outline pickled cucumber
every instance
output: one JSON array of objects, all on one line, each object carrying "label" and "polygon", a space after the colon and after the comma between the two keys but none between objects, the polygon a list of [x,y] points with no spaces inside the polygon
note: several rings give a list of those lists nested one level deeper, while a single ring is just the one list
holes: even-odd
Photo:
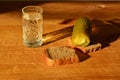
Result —
[{"label": "pickled cucumber", "polygon": [[77,46],[81,45],[79,46],[85,46],[89,45],[90,41],[90,36],[92,31],[92,27],[89,19],[90,18],[84,17],[77,19],[73,28],[72,37],[71,36],[71,41],[73,45]]}]

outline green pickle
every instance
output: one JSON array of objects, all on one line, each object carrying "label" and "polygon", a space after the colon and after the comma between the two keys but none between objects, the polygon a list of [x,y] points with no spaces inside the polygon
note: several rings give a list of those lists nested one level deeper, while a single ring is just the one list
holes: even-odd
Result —
[{"label": "green pickle", "polygon": [[71,36],[71,41],[73,45],[77,46],[81,45],[79,46],[86,46],[90,44],[90,36],[92,31],[92,27],[89,19],[90,18],[84,17],[77,19],[73,28],[72,37]]}]

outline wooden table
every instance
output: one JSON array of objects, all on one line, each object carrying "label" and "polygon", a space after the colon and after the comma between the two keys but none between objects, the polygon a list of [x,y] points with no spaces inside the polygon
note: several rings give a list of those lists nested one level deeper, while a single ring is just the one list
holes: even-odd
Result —
[{"label": "wooden table", "polygon": [[[28,48],[23,45],[22,38],[22,21],[21,23],[22,17],[21,12],[21,8],[14,10],[14,7],[17,7],[17,5],[13,7],[13,9],[8,11],[0,12],[0,80],[120,80],[120,33],[120,2],[67,2],[50,2],[40,3],[39,5],[39,1],[37,5],[42,7],[44,11],[44,20],[43,33],[47,33],[53,31],[61,29],[68,26],[73,25],[75,19],[80,18],[78,17],[86,16],[90,18],[94,25],[92,26],[97,26],[98,28],[98,33],[94,36],[98,36],[98,38],[102,39],[100,40],[105,39],[106,44],[110,44],[101,50],[96,52],[92,52],[88,54],[91,56],[91,57],[77,64],[73,64],[60,66],[51,68],[45,65],[44,62],[43,57],[44,49],[48,47],[55,46],[64,46],[68,45],[67,41],[69,37],[65,38],[49,44],[40,47],[34,48]],[[73,19],[73,21],[66,23],[62,24],[64,20],[68,20],[69,19]],[[23,3],[25,2],[20,2]],[[7,6],[9,5],[4,5]]]}]

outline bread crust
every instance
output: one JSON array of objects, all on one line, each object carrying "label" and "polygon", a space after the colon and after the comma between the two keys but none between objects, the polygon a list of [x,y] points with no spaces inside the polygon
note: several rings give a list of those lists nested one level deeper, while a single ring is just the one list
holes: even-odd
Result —
[{"label": "bread crust", "polygon": [[62,58],[58,59],[51,59],[49,56],[49,52],[48,54],[47,49],[45,49],[44,58],[45,63],[49,66],[52,67],[62,65],[68,64],[79,63],[80,62],[78,56],[77,55],[69,57]]}]

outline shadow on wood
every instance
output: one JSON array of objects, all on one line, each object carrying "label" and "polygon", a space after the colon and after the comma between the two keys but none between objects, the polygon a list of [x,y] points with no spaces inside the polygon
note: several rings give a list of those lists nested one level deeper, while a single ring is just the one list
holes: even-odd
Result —
[{"label": "shadow on wood", "polygon": [[91,57],[90,55],[85,53],[79,49],[77,48],[73,48],[75,49],[75,53],[76,53],[78,57],[80,62],[81,62]]},{"label": "shadow on wood", "polygon": [[100,43],[103,45],[103,48],[109,46],[110,43],[116,41],[120,36],[120,19],[117,19],[117,22],[115,22],[116,19],[105,21],[103,21],[95,19],[91,21],[93,26],[91,27],[93,27],[92,30],[93,28],[91,39],[91,44]]}]

